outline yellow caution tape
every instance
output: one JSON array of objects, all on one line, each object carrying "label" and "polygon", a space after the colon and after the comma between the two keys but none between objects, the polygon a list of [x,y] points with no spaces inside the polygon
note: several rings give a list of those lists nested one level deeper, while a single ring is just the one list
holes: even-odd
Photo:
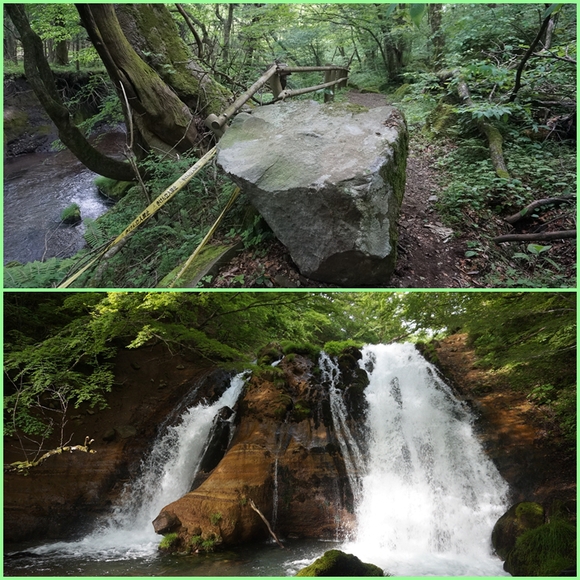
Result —
[{"label": "yellow caution tape", "polygon": [[185,173],[177,180],[159,195],[149,206],[138,215],[128,227],[111,242],[95,257],[81,269],[58,286],[58,288],[67,288],[79,277],[112,248],[150,218],[194,177],[216,154],[216,147],[214,147],[201,158]]},{"label": "yellow caution tape", "polygon": [[181,277],[201,251],[212,236],[224,216],[234,203],[240,192],[240,188],[236,187],[222,212],[204,238],[182,267],[168,287],[174,287],[175,284]]}]

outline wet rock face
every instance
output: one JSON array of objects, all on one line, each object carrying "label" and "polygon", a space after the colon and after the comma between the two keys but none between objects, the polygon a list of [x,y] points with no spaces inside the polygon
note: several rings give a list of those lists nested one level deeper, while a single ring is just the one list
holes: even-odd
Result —
[{"label": "wet rock face", "polygon": [[387,282],[395,266],[397,238],[396,223],[405,187],[407,147],[407,132],[404,120],[398,110],[392,107],[366,108],[349,104],[320,104],[313,101],[293,101],[260,108],[250,114],[240,113],[220,141],[217,162],[243,190],[280,240],[287,248],[302,274],[316,280],[341,286],[380,286]]},{"label": "wet rock face", "polygon": [[[350,530],[354,522],[352,510],[352,492],[330,415],[328,386],[321,383],[317,364],[304,355],[289,354],[277,365],[254,373],[237,405],[236,429],[227,453],[203,483],[180,499],[162,509],[163,521],[179,521],[182,525],[171,529],[179,534],[182,550],[190,546],[193,529],[203,538],[217,538],[226,546],[268,536],[268,531],[264,523],[251,506],[251,500],[270,522],[276,533],[283,537],[336,538]],[[357,353],[348,353],[344,366],[345,378],[340,387],[345,393],[352,389],[363,389],[366,384],[350,365],[356,364]],[[357,421],[364,419],[360,407]],[[221,514],[218,522],[215,514]],[[275,358],[274,348],[270,354]]]}]

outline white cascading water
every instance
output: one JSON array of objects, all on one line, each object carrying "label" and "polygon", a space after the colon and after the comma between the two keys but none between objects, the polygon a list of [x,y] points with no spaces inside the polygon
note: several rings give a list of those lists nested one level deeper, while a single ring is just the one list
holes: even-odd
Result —
[{"label": "white cascading water", "polygon": [[100,528],[77,542],[60,542],[37,547],[32,550],[36,555],[57,552],[64,557],[75,555],[91,558],[119,560],[147,557],[156,554],[161,537],[154,532],[152,522],[164,506],[180,498],[188,492],[202,457],[215,416],[223,406],[233,407],[241,393],[245,382],[246,373],[241,373],[232,378],[230,386],[213,405],[200,404],[189,408],[183,413],[180,423],[170,427],[155,443],[149,456],[144,460],[139,478],[125,490],[123,497],[110,519]]},{"label": "white cascading water", "polygon": [[393,575],[412,576],[432,575],[441,576],[505,576],[500,560],[493,555],[490,540],[493,525],[506,510],[508,487],[493,464],[486,456],[473,431],[471,416],[466,406],[455,398],[450,388],[438,377],[434,368],[423,358],[412,344],[365,346],[361,366],[374,363],[366,396],[369,405],[367,423],[370,435],[368,456],[359,500],[356,504],[357,528],[356,536],[342,548],[365,561],[374,563]]},{"label": "white cascading water", "polygon": [[347,471],[355,505],[361,500],[361,478],[365,469],[365,462],[363,453],[360,448],[347,423],[348,413],[340,390],[336,385],[340,377],[340,371],[336,362],[323,351],[318,362],[321,370],[321,380],[329,384],[329,397],[333,423]]}]

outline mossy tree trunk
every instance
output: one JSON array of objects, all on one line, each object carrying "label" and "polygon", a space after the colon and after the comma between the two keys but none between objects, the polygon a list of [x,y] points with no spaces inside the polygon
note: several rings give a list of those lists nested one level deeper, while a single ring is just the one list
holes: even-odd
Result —
[{"label": "mossy tree trunk", "polygon": [[[509,178],[510,176],[504,159],[502,146],[503,144],[503,138],[499,130],[490,122],[479,120],[477,124],[480,130],[487,138],[489,146],[491,161],[498,177],[505,178]],[[468,86],[464,79],[460,77],[457,86],[458,93],[464,103],[469,106],[473,105]]]},{"label": "mossy tree trunk", "polygon": [[134,125],[138,130],[140,135],[149,146],[160,151],[168,151],[174,148],[181,152],[197,146],[200,139],[193,115],[186,105],[160,77],[157,72],[141,59],[130,44],[122,30],[113,4],[82,4],[77,6],[78,11],[92,41],[117,89],[121,94],[121,85],[126,95]]},{"label": "mossy tree trunk", "polygon": [[32,29],[23,5],[19,4],[6,4],[5,9],[19,33],[24,50],[24,67],[26,76],[36,96],[57,128],[61,141],[86,167],[99,174],[117,180],[130,181],[134,179],[134,174],[129,164],[107,156],[102,153],[92,146],[73,122],[68,110],[64,105],[57,90],[53,75],[45,56],[41,39]]},{"label": "mossy tree trunk", "polygon": [[219,83],[193,58],[190,50],[181,37],[177,26],[165,4],[121,4],[116,7],[117,16],[124,34],[139,56],[149,64],[195,115],[205,119],[210,113],[219,114],[225,109],[231,96],[231,92]]}]

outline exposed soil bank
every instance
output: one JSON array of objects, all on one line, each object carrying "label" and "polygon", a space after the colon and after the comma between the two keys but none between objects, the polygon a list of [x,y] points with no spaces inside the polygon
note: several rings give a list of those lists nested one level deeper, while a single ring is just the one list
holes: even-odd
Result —
[{"label": "exposed soil bank", "polygon": [[473,349],[467,344],[467,334],[456,334],[440,342],[436,349],[440,369],[451,381],[460,397],[470,405],[476,413],[478,434],[487,452],[511,487],[513,504],[520,501],[534,501],[548,505],[553,499],[576,500],[576,460],[566,447],[563,441],[547,422],[545,415],[526,398],[526,393],[516,391],[498,375],[476,366],[477,358]]}]

